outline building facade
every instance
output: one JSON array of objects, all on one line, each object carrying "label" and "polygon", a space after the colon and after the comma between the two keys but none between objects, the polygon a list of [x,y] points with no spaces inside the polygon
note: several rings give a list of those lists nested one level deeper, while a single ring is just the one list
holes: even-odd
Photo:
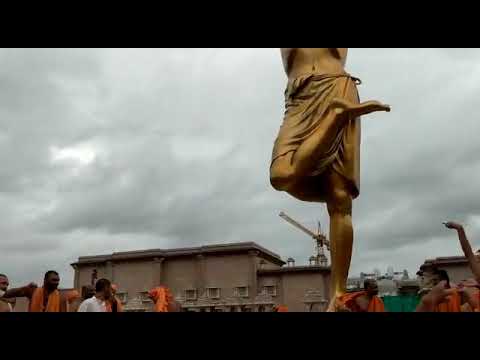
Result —
[{"label": "building facade", "polygon": [[254,243],[250,242],[165,250],[161,249],[115,253],[107,255],[81,257],[71,266],[75,269],[74,287],[80,291],[83,286],[91,284],[92,276],[109,279],[119,287],[118,296],[124,304],[125,311],[152,311],[153,305],[147,296],[148,290],[160,285],[168,286],[184,311],[231,312],[254,312],[271,311],[275,305],[286,305],[290,311],[324,311],[328,300],[329,288],[330,267],[321,265],[316,261],[307,266],[296,266],[290,258],[287,265],[280,256]]}]

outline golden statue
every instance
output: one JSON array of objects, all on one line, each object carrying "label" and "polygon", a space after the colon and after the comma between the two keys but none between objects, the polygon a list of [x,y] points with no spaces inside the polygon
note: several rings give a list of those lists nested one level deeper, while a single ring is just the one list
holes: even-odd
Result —
[{"label": "golden statue", "polygon": [[285,94],[286,109],[283,122],[274,145],[270,170],[270,181],[275,190],[284,191],[302,201],[326,203],[330,219],[331,275],[331,300],[328,311],[335,310],[335,300],[346,292],[346,283],[350,265],[353,241],[352,212],[352,200],[359,196],[360,164],[360,116],[377,111],[390,111],[390,107],[376,101],[360,102],[356,86],[361,81],[344,71],[348,48],[285,48],[281,50],[284,67],[289,80]]}]

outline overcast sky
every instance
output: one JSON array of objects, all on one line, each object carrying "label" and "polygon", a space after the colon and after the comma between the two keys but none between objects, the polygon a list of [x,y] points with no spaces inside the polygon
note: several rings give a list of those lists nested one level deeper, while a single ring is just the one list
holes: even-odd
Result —
[{"label": "overcast sky", "polygon": [[[326,230],[329,220],[324,205],[303,203],[270,188],[269,167],[273,143],[282,120],[286,80],[278,49],[0,49],[0,208],[0,271],[9,274],[13,285],[40,279],[48,268],[59,269],[64,287],[72,286],[73,272],[69,265],[80,256],[132,250],[253,241],[284,257],[295,257],[297,264],[305,264],[313,251],[313,241],[277,216],[282,210],[314,230],[319,219]],[[392,112],[373,114],[362,119],[361,195],[354,203],[355,241],[351,275],[379,268],[383,273],[390,264],[398,271],[405,268],[414,273],[426,258],[462,254],[454,233],[445,230],[440,222],[452,218],[467,224],[466,230],[475,248],[480,246],[480,202],[477,195],[480,182],[480,108],[480,49],[350,49],[347,70],[364,81],[359,88],[362,99],[377,99],[392,105]]]}]

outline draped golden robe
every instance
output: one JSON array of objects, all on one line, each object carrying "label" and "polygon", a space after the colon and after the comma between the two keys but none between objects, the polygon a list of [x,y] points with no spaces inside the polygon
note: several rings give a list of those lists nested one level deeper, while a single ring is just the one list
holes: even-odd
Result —
[{"label": "draped golden robe", "polygon": [[[359,195],[360,187],[360,137],[361,133],[360,118],[353,115],[348,110],[338,115],[330,105],[334,98],[344,99],[354,104],[359,104],[359,97],[356,86],[360,81],[344,72],[339,74],[308,74],[289,81],[285,94],[286,109],[283,122],[274,145],[271,166],[280,157],[296,150],[307,139],[312,136],[325,137],[321,141],[326,141],[329,149],[321,154],[312,154],[312,162],[311,171],[306,174],[297,174],[299,179],[294,185],[289,187],[288,192],[299,200],[315,202],[325,202],[327,193],[324,173],[328,169],[332,169],[344,177],[351,188],[351,195],[355,198]],[[329,117],[340,117],[348,116],[349,118],[345,126],[333,137],[328,137],[323,133],[318,131],[319,125]]]}]

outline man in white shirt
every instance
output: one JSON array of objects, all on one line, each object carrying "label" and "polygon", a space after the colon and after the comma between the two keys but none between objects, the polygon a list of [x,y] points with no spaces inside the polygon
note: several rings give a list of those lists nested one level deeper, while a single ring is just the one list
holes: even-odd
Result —
[{"label": "man in white shirt", "polygon": [[95,296],[92,297],[83,301],[78,310],[78,312],[107,312],[106,305],[106,301],[111,298],[112,294],[111,285],[110,281],[106,279],[101,279],[96,282],[95,287]]}]

